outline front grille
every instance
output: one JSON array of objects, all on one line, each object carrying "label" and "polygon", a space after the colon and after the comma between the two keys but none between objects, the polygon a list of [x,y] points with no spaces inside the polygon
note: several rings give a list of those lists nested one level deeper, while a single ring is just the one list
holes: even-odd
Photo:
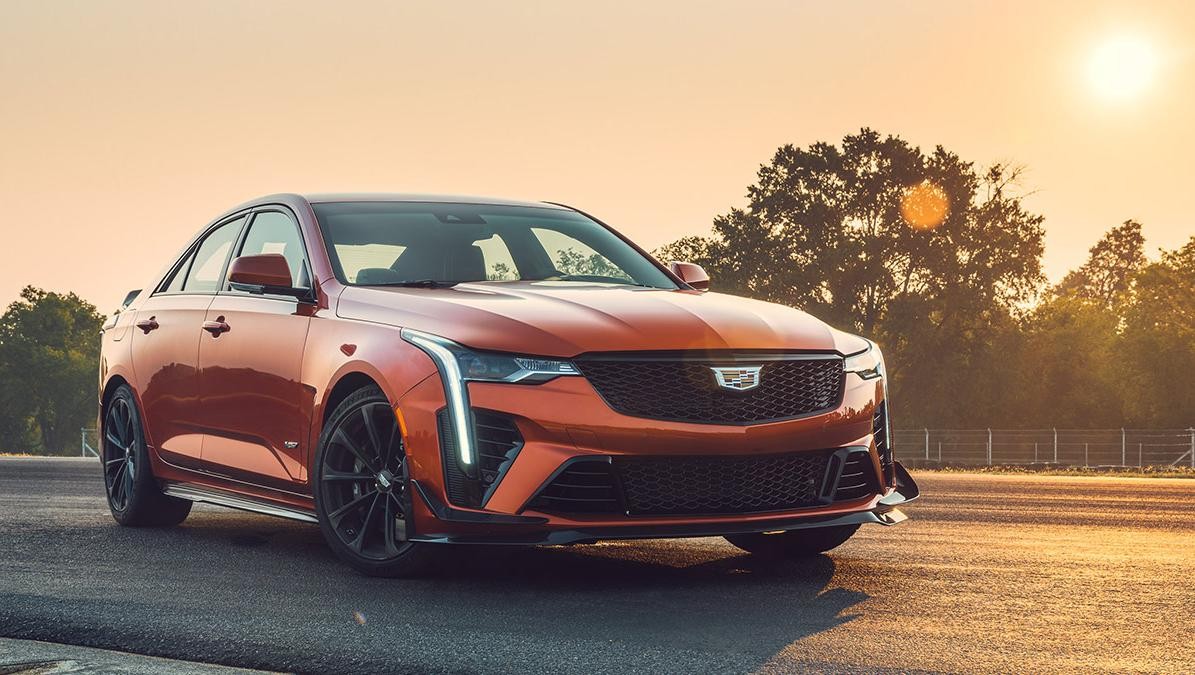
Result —
[{"label": "front grille", "polygon": [[620,456],[578,460],[568,465],[541,490],[528,506],[535,510],[563,513],[623,513],[642,516],[741,514],[789,510],[821,504],[829,453],[821,451],[762,456]]},{"label": "front grille", "polygon": [[[631,416],[663,420],[718,424],[752,424],[793,418],[831,410],[841,402],[844,383],[843,361],[837,356],[800,357],[771,355],[754,360],[740,355],[731,360],[719,360],[715,357],[696,360],[669,356],[635,356],[622,357],[594,357],[577,359],[577,367],[613,410]],[[761,365],[758,387],[744,391],[736,391],[717,386],[713,366]]]},{"label": "front grille", "polygon": [[870,453],[865,450],[854,450],[845,456],[843,463],[843,468],[837,483],[834,497],[834,501],[843,501],[854,500],[873,495],[880,491],[877,482],[877,475],[872,462]]}]

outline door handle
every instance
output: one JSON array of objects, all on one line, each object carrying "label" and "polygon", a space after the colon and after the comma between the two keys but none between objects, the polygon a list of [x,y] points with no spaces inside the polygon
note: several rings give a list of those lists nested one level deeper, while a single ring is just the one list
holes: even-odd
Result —
[{"label": "door handle", "polygon": [[210,332],[213,337],[219,337],[222,333],[230,331],[230,326],[224,321],[224,317],[218,317],[218,319],[214,321],[204,321],[202,326],[203,330]]},{"label": "door handle", "polygon": [[144,319],[136,322],[136,327],[142,330],[144,334],[148,334],[150,332],[159,328],[159,325],[155,317],[151,317],[148,319]]}]

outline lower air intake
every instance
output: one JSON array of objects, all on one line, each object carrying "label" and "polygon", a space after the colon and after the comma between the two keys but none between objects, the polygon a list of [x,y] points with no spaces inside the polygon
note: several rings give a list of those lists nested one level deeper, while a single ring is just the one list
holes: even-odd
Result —
[{"label": "lower air intake", "polygon": [[623,513],[635,516],[710,515],[758,513],[789,510],[823,504],[822,493],[829,453],[819,451],[762,456],[722,456],[646,457],[624,456],[606,457],[575,461],[567,466],[542,489],[528,506],[544,512],[608,514]]}]

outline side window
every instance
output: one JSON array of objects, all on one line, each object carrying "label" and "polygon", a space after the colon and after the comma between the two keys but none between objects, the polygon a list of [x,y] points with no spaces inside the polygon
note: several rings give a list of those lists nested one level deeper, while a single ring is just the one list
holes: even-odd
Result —
[{"label": "side window", "polygon": [[311,284],[306,272],[306,256],[301,236],[294,221],[284,213],[271,211],[258,213],[253,220],[238,257],[263,254],[280,254],[285,257],[292,275],[292,285],[301,288],[309,288]]},{"label": "side window", "polygon": [[245,221],[244,217],[223,224],[208,235],[198,248],[189,268],[182,290],[189,292],[215,292],[219,286],[226,261]]},{"label": "side window", "polygon": [[618,266],[586,244],[562,232],[544,228],[530,228],[550,258],[557,271],[566,276],[589,277],[602,277],[630,281],[629,275]]},{"label": "side window", "polygon": [[170,293],[174,293],[182,291],[187,272],[194,257],[194,251],[191,251],[173,272],[170,281],[160,291]]}]

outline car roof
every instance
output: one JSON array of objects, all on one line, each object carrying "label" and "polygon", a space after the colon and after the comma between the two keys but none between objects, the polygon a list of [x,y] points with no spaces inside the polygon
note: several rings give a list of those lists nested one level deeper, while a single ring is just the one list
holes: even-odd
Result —
[{"label": "car roof", "polygon": [[545,202],[524,201],[478,196],[404,193],[310,193],[306,194],[280,193],[256,198],[238,206],[233,210],[239,210],[254,206],[274,203],[293,204],[298,201],[310,203],[353,202],[385,202],[442,203],[518,206],[569,210],[565,207]]}]

